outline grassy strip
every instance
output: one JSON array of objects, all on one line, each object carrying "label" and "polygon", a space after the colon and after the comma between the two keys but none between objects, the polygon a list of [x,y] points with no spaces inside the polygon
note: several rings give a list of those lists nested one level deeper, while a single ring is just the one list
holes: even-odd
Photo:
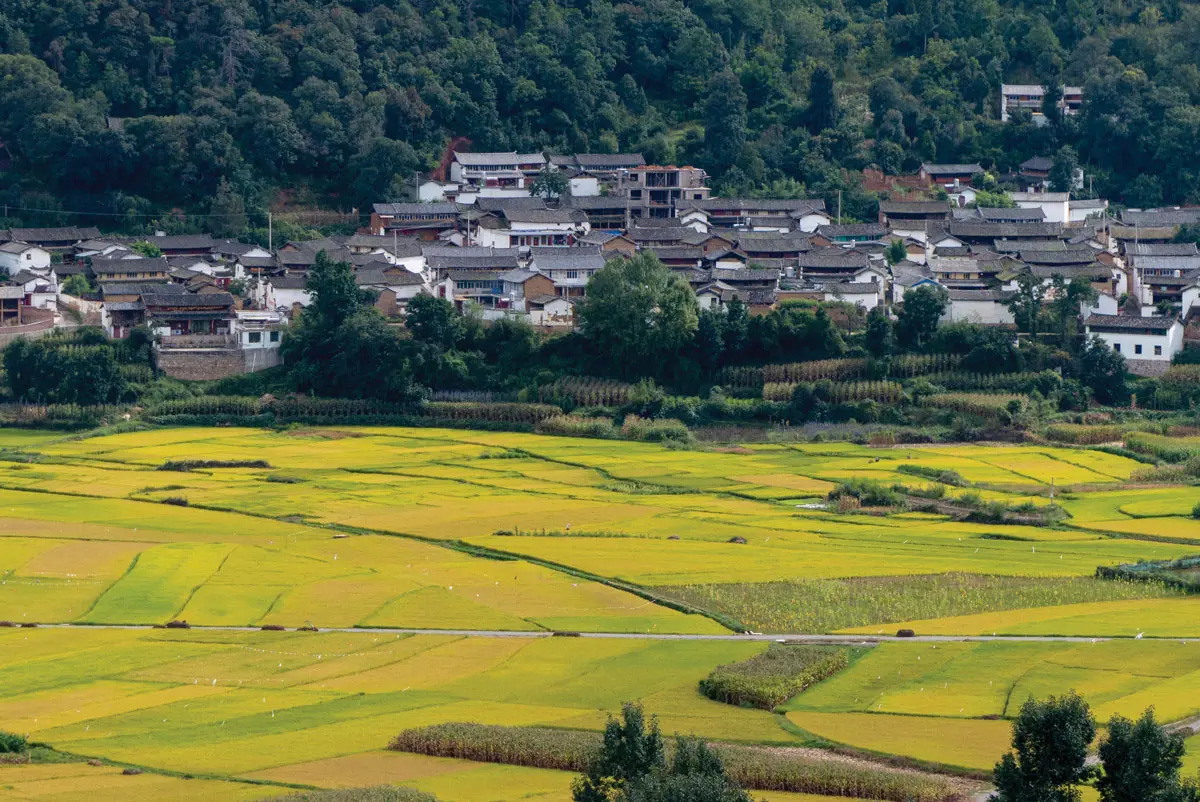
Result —
[{"label": "grassy strip", "polygon": [[[749,789],[835,795],[893,802],[948,802],[959,798],[960,786],[948,778],[834,758],[826,759],[793,749],[713,743],[732,779]],[[393,750],[435,756],[582,772],[601,745],[601,733],[537,727],[510,727],[464,723],[450,723],[406,730],[397,735],[388,747]]]},{"label": "grassy strip", "polygon": [[772,710],[812,685],[844,669],[850,662],[847,649],[832,646],[784,645],[772,644],[768,650],[747,660],[717,667],[699,684],[700,691],[710,698],[724,703]]},{"label": "grassy strip", "polygon": [[831,632],[847,628],[1026,608],[1045,607],[1076,603],[1183,596],[1182,591],[1159,582],[1105,581],[1090,577],[1016,577],[955,573],[922,576],[865,577],[841,579],[665,586],[650,588],[652,592],[741,620],[752,630],[767,632]]}]

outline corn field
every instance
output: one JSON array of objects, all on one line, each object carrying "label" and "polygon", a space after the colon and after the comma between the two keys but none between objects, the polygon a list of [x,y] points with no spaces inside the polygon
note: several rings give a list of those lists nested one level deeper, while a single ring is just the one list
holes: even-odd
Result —
[{"label": "corn field", "polygon": [[1183,462],[1193,457],[1200,456],[1200,438],[1193,438],[1171,437],[1141,432],[1129,432],[1125,438],[1125,446],[1130,450],[1169,462]]},{"label": "corn field", "polygon": [[941,409],[951,410],[991,418],[999,417],[1013,401],[1025,402],[1026,396],[1010,394],[963,393],[947,393],[924,397],[921,402],[923,405]]},{"label": "corn field", "polygon": [[[721,757],[732,780],[751,790],[773,790],[905,802],[949,802],[960,798],[957,787],[949,778],[851,762],[815,758],[788,750],[720,743],[710,744]],[[579,772],[584,771],[602,744],[601,733],[540,727],[513,727],[467,723],[449,723],[402,731],[388,744],[391,750],[426,755]],[[668,757],[675,744],[668,743]]]},{"label": "corn field", "polygon": [[236,396],[203,396],[195,398],[164,401],[149,408],[147,414],[153,416],[201,415],[251,416],[261,414],[264,410],[258,399]]},{"label": "corn field", "polygon": [[609,379],[590,377],[563,377],[552,383],[538,388],[538,400],[543,403],[556,403],[561,400],[568,399],[576,406],[622,406],[630,401],[634,387],[633,385]]},{"label": "corn field", "polygon": [[729,388],[737,388],[750,389],[764,387],[764,369],[756,366],[730,366],[721,370],[718,376],[719,385]]},{"label": "corn field", "polygon": [[425,402],[416,412],[422,417],[447,420],[480,420],[492,422],[533,424],[563,414],[560,408],[546,404],[519,403]]},{"label": "corn field", "polygon": [[827,379],[836,381],[855,378],[861,375],[867,364],[865,359],[829,359],[813,361],[763,366],[764,382],[809,382]]},{"label": "corn field", "polygon": [[953,371],[927,374],[923,377],[932,383],[953,391],[1000,391],[1015,392],[1030,385],[1038,377],[1037,373],[1027,372],[992,374]]},{"label": "corn field", "polygon": [[889,368],[889,376],[900,378],[909,378],[934,373],[951,371],[958,367],[962,360],[960,356],[942,353],[935,354],[916,354],[899,356],[892,359]]},{"label": "corn field", "polygon": [[[891,381],[870,381],[839,382],[831,384],[829,401],[833,403],[849,403],[869,399],[885,403],[897,403],[903,398],[903,389],[900,383]],[[798,383],[772,382],[763,386],[763,400],[785,403],[789,402]]]}]

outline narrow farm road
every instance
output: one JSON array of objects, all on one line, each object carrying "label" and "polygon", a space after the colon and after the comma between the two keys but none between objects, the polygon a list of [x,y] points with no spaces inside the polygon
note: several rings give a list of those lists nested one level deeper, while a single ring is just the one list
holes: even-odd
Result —
[{"label": "narrow farm road", "polygon": [[[780,641],[867,645],[885,642],[951,643],[958,642],[1036,642],[1097,643],[1115,640],[1137,640],[1133,638],[1065,636],[935,635],[904,637],[881,635],[815,634],[809,633],[775,634],[752,633],[702,634],[589,632],[557,633],[546,631],[400,628],[365,627],[332,627],[318,629],[323,632],[376,634],[415,634],[526,638],[567,637],[610,639],[713,641]],[[49,628],[151,630],[165,627],[149,625],[47,623],[36,626]],[[214,626],[195,625],[187,628],[202,631],[262,631],[262,627]],[[1200,642],[1200,637],[1145,639],[1186,643]]]}]

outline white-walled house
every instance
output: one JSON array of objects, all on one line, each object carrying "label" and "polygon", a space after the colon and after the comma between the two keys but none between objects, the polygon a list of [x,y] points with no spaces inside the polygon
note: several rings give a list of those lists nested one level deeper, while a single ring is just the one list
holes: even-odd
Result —
[{"label": "white-walled house", "polygon": [[1026,209],[1042,209],[1044,216],[1044,222],[1063,223],[1070,219],[1070,194],[1065,192],[1010,192],[1009,197],[1015,204],[1017,208]]},{"label": "white-walled house", "polygon": [[1178,319],[1173,317],[1143,317],[1128,315],[1092,315],[1084,321],[1087,334],[1097,336],[1119,353],[1123,354],[1129,363],[1131,372],[1139,372],[1139,362],[1161,363],[1164,368],[1182,348],[1184,327]]},{"label": "white-walled house", "polygon": [[50,272],[45,275],[41,275],[28,271],[21,271],[9,276],[9,282],[21,287],[24,298],[23,303],[28,306],[41,309],[55,309],[57,304],[59,288],[57,276],[54,272]]},{"label": "white-walled house", "polygon": [[308,306],[311,302],[311,295],[307,289],[307,277],[299,275],[270,276],[266,282],[270,287],[270,295],[273,299],[273,308],[290,310],[296,306]]},{"label": "white-walled house", "polygon": [[1067,222],[1074,223],[1084,222],[1091,218],[1103,216],[1107,211],[1109,203],[1103,199],[1072,199],[1069,203],[1069,214]]},{"label": "white-walled house", "polygon": [[1013,315],[1005,304],[1007,294],[997,290],[981,289],[949,289],[949,303],[943,316],[943,320],[950,322],[964,321],[988,325],[1012,325],[1014,321]]},{"label": "white-walled house", "polygon": [[1107,292],[1098,292],[1094,303],[1089,306],[1085,304],[1081,303],[1081,316],[1085,318],[1095,315],[1103,315],[1114,316],[1119,314],[1119,302],[1115,296]]},{"label": "white-walled house", "polygon": [[0,268],[7,270],[11,275],[23,270],[41,273],[49,270],[51,263],[51,257],[50,252],[38,246],[22,242],[14,241],[0,245]]}]

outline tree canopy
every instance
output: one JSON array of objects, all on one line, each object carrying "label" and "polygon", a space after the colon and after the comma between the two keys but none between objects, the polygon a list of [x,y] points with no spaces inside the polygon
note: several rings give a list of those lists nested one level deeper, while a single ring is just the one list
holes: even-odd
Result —
[{"label": "tree canopy", "polygon": [[[0,9],[0,136],[14,164],[0,179],[0,197],[16,212],[27,225],[79,222],[53,209],[89,210],[143,216],[177,207],[213,215],[214,227],[227,231],[284,188],[346,208],[410,193],[413,173],[437,165],[450,141],[463,136],[474,150],[641,151],[653,162],[695,163],[710,170],[723,193],[844,195],[847,215],[868,218],[872,203],[843,173],[874,165],[893,171],[914,171],[921,161],[973,162],[1004,173],[1034,155],[1054,157],[1056,186],[1069,179],[1068,168],[1076,158],[1099,193],[1130,205],[1200,202],[1200,86],[1194,67],[1200,11],[1194,4],[1122,5],[1076,0],[1069,9],[1007,0],[821,4],[811,0],[652,0],[576,2],[565,0],[380,0],[211,3],[206,0],[13,0]],[[1084,102],[1078,115],[1050,114],[1043,126],[1019,109],[1008,124],[998,121],[1000,83],[1048,82],[1083,86]]]}]

